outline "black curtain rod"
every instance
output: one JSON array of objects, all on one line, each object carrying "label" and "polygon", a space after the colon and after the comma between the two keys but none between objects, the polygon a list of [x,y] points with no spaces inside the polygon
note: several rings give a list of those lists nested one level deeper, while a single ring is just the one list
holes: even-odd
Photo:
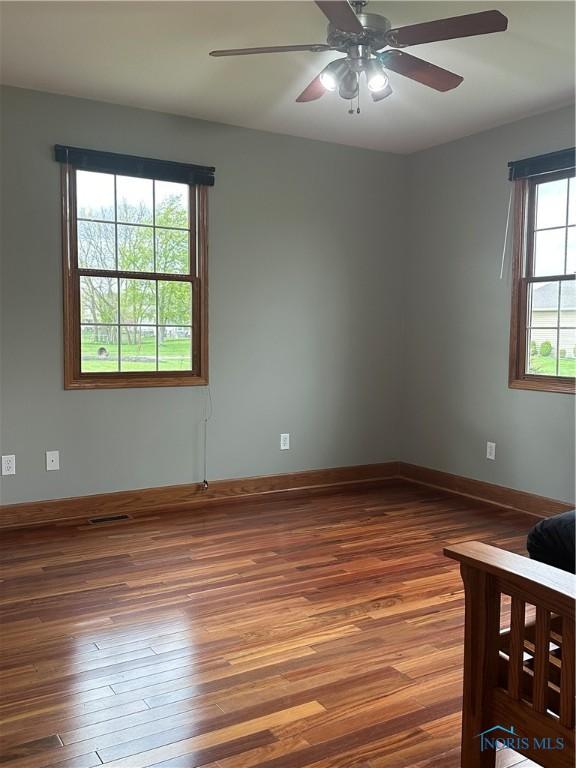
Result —
[{"label": "black curtain rod", "polygon": [[508,163],[509,171],[509,180],[517,180],[532,177],[551,172],[567,170],[575,168],[576,164],[576,148],[571,148],[520,160]]},{"label": "black curtain rod", "polygon": [[62,163],[69,163],[78,169],[113,173],[130,176],[134,176],[201,186],[214,186],[214,167],[182,163],[100,151],[60,145],[55,145],[55,159]]}]

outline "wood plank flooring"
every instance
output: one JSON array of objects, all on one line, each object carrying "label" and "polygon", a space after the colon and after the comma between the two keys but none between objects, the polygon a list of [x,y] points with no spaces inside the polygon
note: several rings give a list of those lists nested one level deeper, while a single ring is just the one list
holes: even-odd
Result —
[{"label": "wood plank flooring", "polygon": [[[498,511],[430,489],[398,483],[376,488],[297,498],[269,498],[101,525],[61,525],[4,533],[2,540],[0,707],[1,761],[9,768],[198,768],[457,768],[459,757],[463,621],[463,592],[457,566],[440,553],[445,544],[476,539],[523,553],[526,533],[535,519],[510,511]],[[521,756],[502,752],[500,768],[528,768]]]}]

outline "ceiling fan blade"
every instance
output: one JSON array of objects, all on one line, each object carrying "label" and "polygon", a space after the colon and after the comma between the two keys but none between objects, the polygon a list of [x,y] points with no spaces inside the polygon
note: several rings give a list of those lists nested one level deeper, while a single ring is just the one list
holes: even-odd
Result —
[{"label": "ceiling fan blade", "polygon": [[295,52],[299,51],[320,52],[328,50],[336,50],[330,46],[325,44],[304,44],[302,45],[280,46],[262,47],[237,49],[219,50],[211,51],[209,56],[218,57],[259,54],[272,53]]},{"label": "ceiling fan blade", "polygon": [[316,78],[314,78],[296,99],[296,102],[307,102],[319,99],[323,96],[326,91],[320,80],[319,74]]},{"label": "ceiling fan blade", "polygon": [[506,31],[509,19],[497,10],[492,10],[427,22],[389,30],[386,37],[388,45],[398,48],[426,43]]},{"label": "ceiling fan blade", "polygon": [[358,18],[352,8],[346,0],[316,0],[316,4],[324,14],[333,26],[342,31],[352,33],[362,33],[364,30]]},{"label": "ceiling fan blade", "polygon": [[439,91],[447,91],[457,87],[463,81],[463,77],[437,66],[402,51],[391,50],[379,53],[378,57],[385,68],[421,83]]},{"label": "ceiling fan blade", "polygon": [[380,91],[371,93],[372,100],[375,102],[378,102],[389,96],[393,93],[392,89],[388,83],[385,88]]}]

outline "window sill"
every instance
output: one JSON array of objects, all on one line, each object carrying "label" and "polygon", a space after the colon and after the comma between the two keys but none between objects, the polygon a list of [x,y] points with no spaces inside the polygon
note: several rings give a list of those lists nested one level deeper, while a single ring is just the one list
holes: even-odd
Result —
[{"label": "window sill", "polygon": [[564,394],[576,394],[576,384],[574,379],[570,378],[531,376],[527,376],[522,378],[511,378],[509,381],[509,388],[537,391],[543,391]]},{"label": "window sill", "polygon": [[64,383],[64,390],[93,389],[137,388],[146,387],[171,387],[194,386],[208,386],[208,380],[207,376],[191,375],[166,375],[142,376],[136,375],[128,376],[124,374],[116,375],[111,373],[109,377],[99,376],[83,375],[74,378],[66,379]]}]

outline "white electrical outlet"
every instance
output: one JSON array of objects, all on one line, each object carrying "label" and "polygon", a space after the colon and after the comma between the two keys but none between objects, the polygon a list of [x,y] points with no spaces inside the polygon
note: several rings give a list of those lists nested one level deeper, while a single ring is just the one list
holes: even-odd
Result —
[{"label": "white electrical outlet", "polygon": [[486,458],[490,460],[495,460],[496,456],[495,457],[496,451],[496,444],[497,443],[488,441],[486,445]]},{"label": "white electrical outlet", "polygon": [[57,449],[52,451],[46,451],[46,470],[51,471],[60,470],[59,452]]},{"label": "white electrical outlet", "polygon": [[284,433],[280,435],[280,449],[283,450],[289,450],[290,448],[290,434],[288,433]]},{"label": "white electrical outlet", "polygon": [[3,476],[16,474],[15,461],[15,455],[2,455],[2,474]]}]

